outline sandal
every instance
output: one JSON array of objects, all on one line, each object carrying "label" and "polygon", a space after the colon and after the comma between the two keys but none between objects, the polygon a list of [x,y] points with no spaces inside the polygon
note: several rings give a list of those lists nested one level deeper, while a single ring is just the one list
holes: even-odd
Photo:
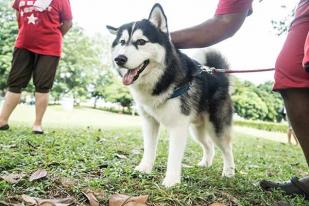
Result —
[{"label": "sandal", "polygon": [[286,194],[291,195],[299,195],[303,196],[306,200],[309,200],[309,177],[306,178],[306,183],[308,183],[308,185],[301,181],[296,177],[292,177],[294,178],[291,178],[290,182],[281,183],[271,182],[273,181],[262,180],[260,183],[261,188],[266,191],[271,191],[275,189],[279,189],[285,192]]},{"label": "sandal", "polygon": [[32,131],[33,134],[39,135],[43,135],[44,133],[44,131]]},{"label": "sandal", "polygon": [[286,202],[280,201],[281,202],[277,202],[276,205],[277,206],[292,206],[290,204]]},{"label": "sandal", "polygon": [[7,124],[6,124],[0,127],[1,132],[2,131],[8,130],[9,129],[9,125]]}]

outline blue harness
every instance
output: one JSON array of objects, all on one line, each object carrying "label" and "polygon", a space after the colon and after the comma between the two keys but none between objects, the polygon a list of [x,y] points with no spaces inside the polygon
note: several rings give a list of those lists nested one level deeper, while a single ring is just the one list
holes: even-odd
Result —
[{"label": "blue harness", "polygon": [[[191,81],[187,82],[186,83],[181,85],[181,86],[174,88],[174,90],[172,94],[168,99],[172,99],[180,96],[186,93],[187,93],[191,86]],[[194,75],[193,73],[193,77],[195,77],[203,73],[203,72],[207,72],[208,73],[213,74],[213,72],[215,68],[211,68],[206,66],[200,65],[199,64],[200,68]]]},{"label": "blue harness", "polygon": [[186,93],[187,93],[187,92],[190,88],[191,82],[188,82],[185,84],[175,88],[172,94],[168,99],[172,99],[180,96]]}]

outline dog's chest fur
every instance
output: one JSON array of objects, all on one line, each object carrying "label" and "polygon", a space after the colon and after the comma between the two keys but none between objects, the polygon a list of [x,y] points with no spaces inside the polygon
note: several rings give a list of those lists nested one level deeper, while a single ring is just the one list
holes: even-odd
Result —
[{"label": "dog's chest fur", "polygon": [[189,120],[188,116],[182,114],[181,109],[181,103],[179,98],[172,99],[168,99],[168,98],[172,92],[173,91],[168,91],[158,96],[154,96],[137,90],[136,89],[132,89],[130,90],[137,105],[140,115],[148,115],[152,117],[164,125],[169,127],[174,125],[178,123],[176,122],[183,121],[187,121]]}]

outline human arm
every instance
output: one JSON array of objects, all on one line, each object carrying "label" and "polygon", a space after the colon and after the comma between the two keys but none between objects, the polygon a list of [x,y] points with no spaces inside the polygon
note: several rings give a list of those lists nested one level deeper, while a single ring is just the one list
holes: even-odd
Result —
[{"label": "human arm", "polygon": [[15,0],[12,4],[12,8],[15,10],[16,20],[18,24],[18,28],[20,28],[20,23],[19,19],[20,15],[19,10],[19,0]]},{"label": "human arm", "polygon": [[70,3],[70,1],[68,0],[62,0],[62,7],[60,15],[62,20],[61,29],[60,27],[63,36],[71,29],[73,25],[72,20],[73,19],[72,14]]},{"label": "human arm", "polygon": [[189,28],[177,31],[171,33],[171,37],[172,41],[176,47],[181,49],[190,48],[198,48],[210,46],[230,37],[232,37],[236,33],[243,23],[248,14],[249,9],[237,13],[218,15],[216,15],[212,18],[196,26]]},{"label": "human arm", "polygon": [[67,20],[63,21],[63,22],[61,26],[61,31],[63,36],[71,29],[73,25],[72,20]]}]

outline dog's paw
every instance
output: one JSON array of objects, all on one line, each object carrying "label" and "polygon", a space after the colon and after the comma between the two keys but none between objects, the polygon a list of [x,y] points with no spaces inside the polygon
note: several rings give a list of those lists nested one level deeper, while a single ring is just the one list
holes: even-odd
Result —
[{"label": "dog's paw", "polygon": [[235,169],[233,168],[227,168],[229,169],[224,169],[222,173],[222,176],[225,177],[231,178],[231,177],[235,176]]},{"label": "dog's paw", "polygon": [[203,161],[203,160],[199,162],[198,165],[200,167],[210,167],[212,164],[212,162],[207,161]]},{"label": "dog's paw", "polygon": [[169,188],[175,186],[175,185],[180,183],[180,177],[172,176],[174,177],[165,177],[165,179],[163,181],[162,185],[167,188]]},{"label": "dog's paw", "polygon": [[150,174],[152,170],[152,166],[151,166],[144,164],[139,164],[139,165],[135,167],[135,171],[142,172],[140,173]]}]

